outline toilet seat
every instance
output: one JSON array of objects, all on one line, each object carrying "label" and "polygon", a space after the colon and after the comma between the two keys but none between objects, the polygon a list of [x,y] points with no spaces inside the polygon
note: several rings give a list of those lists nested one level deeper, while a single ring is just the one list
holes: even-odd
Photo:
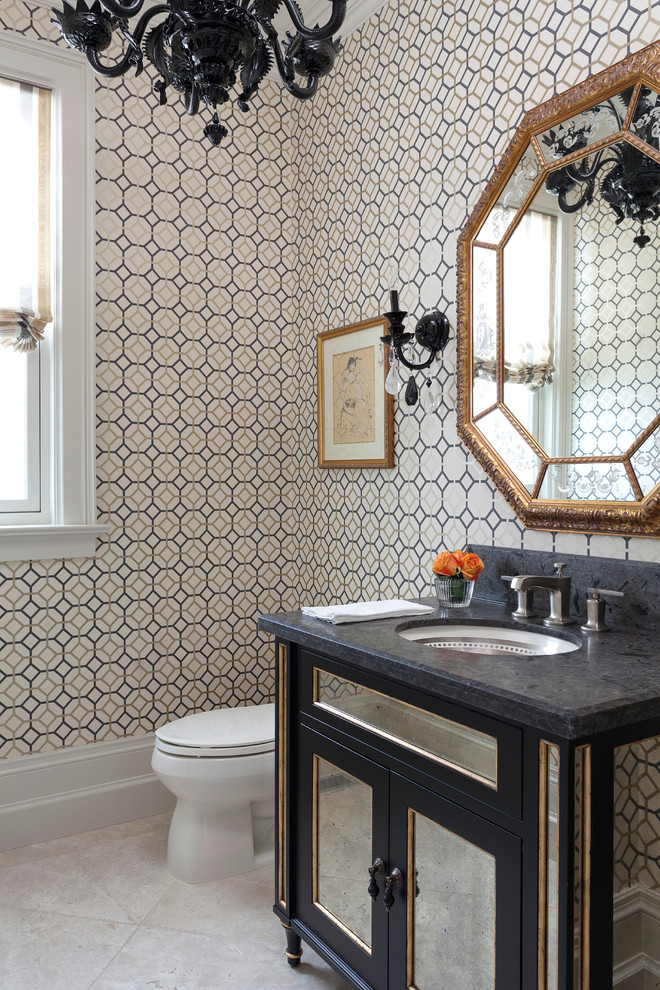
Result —
[{"label": "toilet seat", "polygon": [[196,713],[166,724],[156,729],[156,747],[162,752],[177,756],[193,758],[208,757],[216,758],[249,756],[274,751],[275,704],[223,709]]}]

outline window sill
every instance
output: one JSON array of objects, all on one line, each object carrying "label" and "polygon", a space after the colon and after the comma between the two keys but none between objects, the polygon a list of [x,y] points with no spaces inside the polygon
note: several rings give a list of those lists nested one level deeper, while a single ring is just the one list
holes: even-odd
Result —
[{"label": "window sill", "polygon": [[0,526],[0,562],[58,559],[95,556],[97,538],[110,531],[110,525],[54,525]]}]

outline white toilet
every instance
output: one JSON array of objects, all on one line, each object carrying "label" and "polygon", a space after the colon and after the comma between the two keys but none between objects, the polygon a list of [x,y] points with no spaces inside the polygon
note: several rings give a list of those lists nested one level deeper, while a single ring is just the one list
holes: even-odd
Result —
[{"label": "white toilet", "polygon": [[272,858],[274,827],[274,764],[275,704],[259,706],[232,708],[197,713],[169,723],[156,730],[156,743],[152,758],[152,768],[161,781],[178,798],[169,831],[167,864],[173,876],[190,884],[245,872]]}]

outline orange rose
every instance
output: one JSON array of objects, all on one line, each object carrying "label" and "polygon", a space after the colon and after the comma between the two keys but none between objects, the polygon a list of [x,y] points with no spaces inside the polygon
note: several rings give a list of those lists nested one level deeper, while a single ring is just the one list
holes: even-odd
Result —
[{"label": "orange rose", "polygon": [[463,555],[461,551],[442,551],[435,559],[432,566],[433,572],[441,576],[454,576],[461,568]]},{"label": "orange rose", "polygon": [[475,581],[484,568],[484,564],[480,557],[473,553],[464,553],[463,560],[461,566],[462,577],[470,581]]}]

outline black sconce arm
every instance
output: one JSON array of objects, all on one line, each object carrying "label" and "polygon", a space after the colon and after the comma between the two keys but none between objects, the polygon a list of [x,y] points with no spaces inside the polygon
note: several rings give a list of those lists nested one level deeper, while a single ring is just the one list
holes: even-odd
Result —
[{"label": "black sconce arm", "polygon": [[[390,324],[390,334],[380,338],[382,342],[391,347],[399,361],[410,370],[424,370],[431,365],[438,352],[443,350],[449,338],[449,321],[446,315],[436,311],[427,314],[420,319],[416,326],[414,335],[404,331],[404,319],[408,315],[406,311],[396,309],[385,314]],[[403,347],[414,338],[425,349],[429,350],[429,357],[424,361],[416,363],[408,360],[403,353]]]},{"label": "black sconce arm", "polygon": [[[390,293],[390,311],[384,314],[388,319],[390,332],[380,338],[382,343],[390,347],[390,370],[385,381],[385,390],[392,395],[396,395],[402,386],[398,374],[398,362],[411,371],[426,371],[448,343],[450,327],[447,315],[436,310],[426,314],[417,322],[414,335],[405,331],[404,322],[407,312],[399,309],[398,290],[392,289]],[[428,357],[424,360],[415,363],[404,356],[402,348],[414,338],[421,347],[429,352]],[[404,397],[405,403],[412,408],[417,402],[420,395],[414,376],[410,375]],[[428,413],[436,410],[439,403],[439,395],[433,395],[431,378],[426,379],[427,390],[423,403]]]}]

